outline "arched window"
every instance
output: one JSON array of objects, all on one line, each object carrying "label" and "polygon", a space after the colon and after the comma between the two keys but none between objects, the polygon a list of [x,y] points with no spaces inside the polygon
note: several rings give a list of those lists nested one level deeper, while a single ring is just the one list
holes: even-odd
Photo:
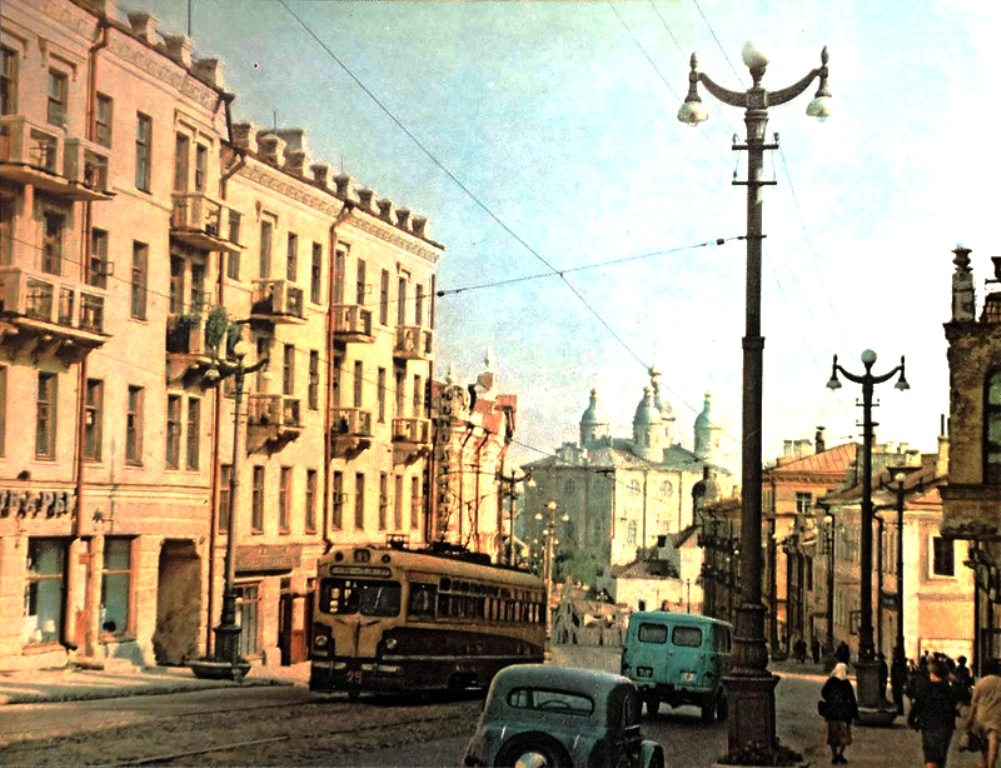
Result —
[{"label": "arched window", "polygon": [[1001,369],[993,371],[988,375],[985,388],[985,416],[983,456],[984,466],[984,482],[991,484],[1001,484]]}]

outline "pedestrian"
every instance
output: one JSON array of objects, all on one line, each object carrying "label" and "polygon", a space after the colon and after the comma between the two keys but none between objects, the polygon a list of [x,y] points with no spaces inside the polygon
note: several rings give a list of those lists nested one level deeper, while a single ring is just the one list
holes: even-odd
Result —
[{"label": "pedestrian", "polygon": [[795,644],[795,656],[797,661],[801,664],[805,664],[807,649],[807,644],[805,640],[799,637]]},{"label": "pedestrian", "polygon": [[852,743],[851,723],[860,717],[854,690],[848,676],[847,665],[840,661],[835,666],[830,676],[824,684],[821,691],[822,705],[822,712],[827,724],[827,734],[826,743],[830,746],[832,757],[831,764],[844,764],[848,762],[844,755],[845,748]]},{"label": "pedestrian", "polygon": [[929,664],[929,680],[921,689],[919,695],[913,702],[907,721],[910,727],[921,732],[923,754],[926,768],[945,768],[948,751],[955,726],[956,710],[954,697],[948,682],[948,667],[940,660],[932,660]]},{"label": "pedestrian", "polygon": [[880,699],[885,701],[889,671],[884,652],[877,653],[878,669],[878,686]]},{"label": "pedestrian", "polygon": [[907,682],[908,674],[908,667],[907,660],[901,652],[900,654],[900,649],[895,649],[890,671],[890,679],[893,701],[896,706],[898,714],[904,714],[904,694]]},{"label": "pedestrian", "polygon": [[978,764],[978,768],[996,768],[999,738],[1001,731],[1001,661],[994,658],[986,662],[983,676],[974,686],[966,724],[967,729],[974,732],[981,740],[981,759]]},{"label": "pedestrian", "polygon": [[835,658],[837,662],[847,664],[850,662],[850,650],[846,642],[842,640],[838,645],[835,652]]},{"label": "pedestrian", "polygon": [[955,697],[958,704],[969,705],[970,701],[972,686],[972,675],[969,669],[966,665],[967,658],[962,655],[957,658],[957,663],[952,672],[953,684]]},{"label": "pedestrian", "polygon": [[821,645],[819,640],[816,636],[812,639],[811,648],[812,659],[815,665],[820,662],[821,654]]}]

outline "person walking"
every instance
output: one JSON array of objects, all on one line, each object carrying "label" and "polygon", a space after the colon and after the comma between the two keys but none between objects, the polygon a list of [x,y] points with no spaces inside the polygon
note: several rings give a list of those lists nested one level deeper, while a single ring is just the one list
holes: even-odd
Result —
[{"label": "person walking", "polygon": [[845,748],[852,743],[851,724],[859,718],[859,712],[856,696],[852,685],[848,677],[847,664],[838,662],[820,692],[824,703],[823,712],[827,725],[827,734],[826,743],[830,746],[832,757],[831,764],[845,764],[849,761],[844,756]]},{"label": "person walking", "polygon": [[948,681],[948,668],[941,660],[934,660],[929,663],[929,675],[928,682],[922,686],[918,695],[914,701],[908,716],[908,725],[921,733],[923,754],[926,768],[945,768],[948,751],[955,726],[956,713],[956,704],[953,693]]},{"label": "person walking", "polygon": [[811,652],[813,663],[816,664],[820,662],[821,656],[821,645],[819,639],[815,636],[814,636],[811,643]]},{"label": "person walking", "polygon": [[842,640],[838,645],[835,651],[835,658],[837,662],[847,664],[850,662],[850,649],[846,642]]},{"label": "person walking", "polygon": [[999,736],[1001,732],[1001,661],[992,658],[985,664],[984,675],[974,686],[969,710],[967,715],[966,728],[981,738],[981,757],[977,768],[996,768],[998,752]]}]

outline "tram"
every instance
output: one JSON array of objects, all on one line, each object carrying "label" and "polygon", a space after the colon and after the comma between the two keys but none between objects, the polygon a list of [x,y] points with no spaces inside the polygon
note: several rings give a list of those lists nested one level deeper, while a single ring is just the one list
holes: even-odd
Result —
[{"label": "tram", "polygon": [[446,546],[414,551],[395,545],[347,547],[333,550],[319,560],[315,584],[311,651],[310,690],[327,693],[345,690],[352,699],[362,692],[393,694],[487,686],[500,668],[516,663],[539,663],[544,660],[546,589],[542,579],[523,571],[489,564],[487,558]]}]

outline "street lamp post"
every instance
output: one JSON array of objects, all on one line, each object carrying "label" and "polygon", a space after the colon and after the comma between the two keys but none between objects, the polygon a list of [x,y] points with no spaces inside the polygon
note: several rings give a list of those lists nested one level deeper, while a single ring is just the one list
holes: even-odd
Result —
[{"label": "street lamp post", "polygon": [[896,598],[897,622],[895,642],[891,667],[891,677],[894,701],[898,714],[903,714],[903,690],[908,672],[908,667],[905,646],[904,623],[904,528],[905,486],[906,474],[918,467],[899,467],[895,469],[893,489],[896,495],[895,502],[897,517],[896,568]]},{"label": "street lamp post", "polygon": [[877,425],[872,421],[873,393],[875,384],[884,383],[899,373],[895,388],[903,392],[910,388],[905,376],[905,363],[902,355],[900,364],[885,374],[876,375],[871,372],[878,355],[869,348],[860,355],[866,372],[861,375],[852,374],[838,364],[838,356],[834,355],[831,377],[826,386],[834,391],[842,386],[838,378],[839,373],[850,381],[863,385],[863,449],[860,554],[860,607],[859,648],[856,669],[859,693],[860,723],[884,726],[895,718],[897,712],[879,695],[878,670],[873,639],[872,608],[873,532],[872,469],[873,427]]},{"label": "street lamp post", "polygon": [[742,549],[744,561],[740,606],[736,618],[733,668],[724,681],[735,715],[728,718],[728,748],[733,755],[753,744],[775,745],[775,711],[774,690],[779,678],[768,671],[768,654],[764,632],[765,607],[761,599],[762,380],[764,339],[761,334],[762,187],[776,182],[763,180],[764,151],[779,145],[764,143],[769,107],[782,105],[803,93],[817,77],[820,86],[806,113],[822,120],[830,115],[826,46],[821,53],[821,65],[789,88],[768,92],[761,84],[769,58],[750,41],[742,50],[743,61],[749,69],[754,84],[745,92],[732,91],[717,84],[697,69],[697,56],[691,55],[688,94],[678,113],[678,119],[694,127],[708,118],[697,89],[699,81],[723,104],[745,108],[746,146],[734,145],[733,149],[748,151],[747,180],[733,183],[747,186],[747,254],[745,328],[743,345],[742,470]]},{"label": "street lamp post", "polygon": [[506,475],[501,471],[497,473],[505,494],[508,498],[509,506],[509,519],[505,562],[509,566],[515,566],[515,533],[516,501],[519,495],[516,488],[517,483],[523,483],[530,488],[535,486],[531,471],[525,472],[519,476],[513,469],[510,474]]},{"label": "street lamp post", "polygon": [[827,556],[826,593],[826,654],[825,664],[829,664],[832,669],[835,648],[834,643],[834,614],[835,558],[835,517],[829,510],[824,516],[824,544]]},{"label": "street lamp post", "polygon": [[237,601],[235,583],[235,557],[237,514],[237,493],[239,485],[240,433],[240,411],[246,375],[257,371],[268,363],[268,358],[263,358],[249,367],[243,363],[250,349],[246,342],[239,341],[232,350],[236,363],[221,360],[217,361],[215,367],[209,368],[205,375],[208,382],[218,384],[221,380],[232,376],[234,380],[233,441],[230,473],[224,584],[220,623],[214,629],[215,640],[213,658],[190,661],[189,665],[199,678],[227,679],[240,680],[250,670],[250,665],[239,653],[241,627],[237,620]]},{"label": "street lamp post", "polygon": [[[535,514],[535,520],[540,523],[545,519],[545,524],[542,534],[544,538],[543,561],[543,578],[546,588],[545,643],[545,654],[548,659],[551,653],[552,614],[551,599],[553,588],[555,548],[559,543],[556,537],[557,529],[557,520],[556,516],[558,506],[555,501],[551,501],[546,505],[547,513],[545,518],[541,512]],[[564,514],[562,521],[569,522],[569,515]]]}]

